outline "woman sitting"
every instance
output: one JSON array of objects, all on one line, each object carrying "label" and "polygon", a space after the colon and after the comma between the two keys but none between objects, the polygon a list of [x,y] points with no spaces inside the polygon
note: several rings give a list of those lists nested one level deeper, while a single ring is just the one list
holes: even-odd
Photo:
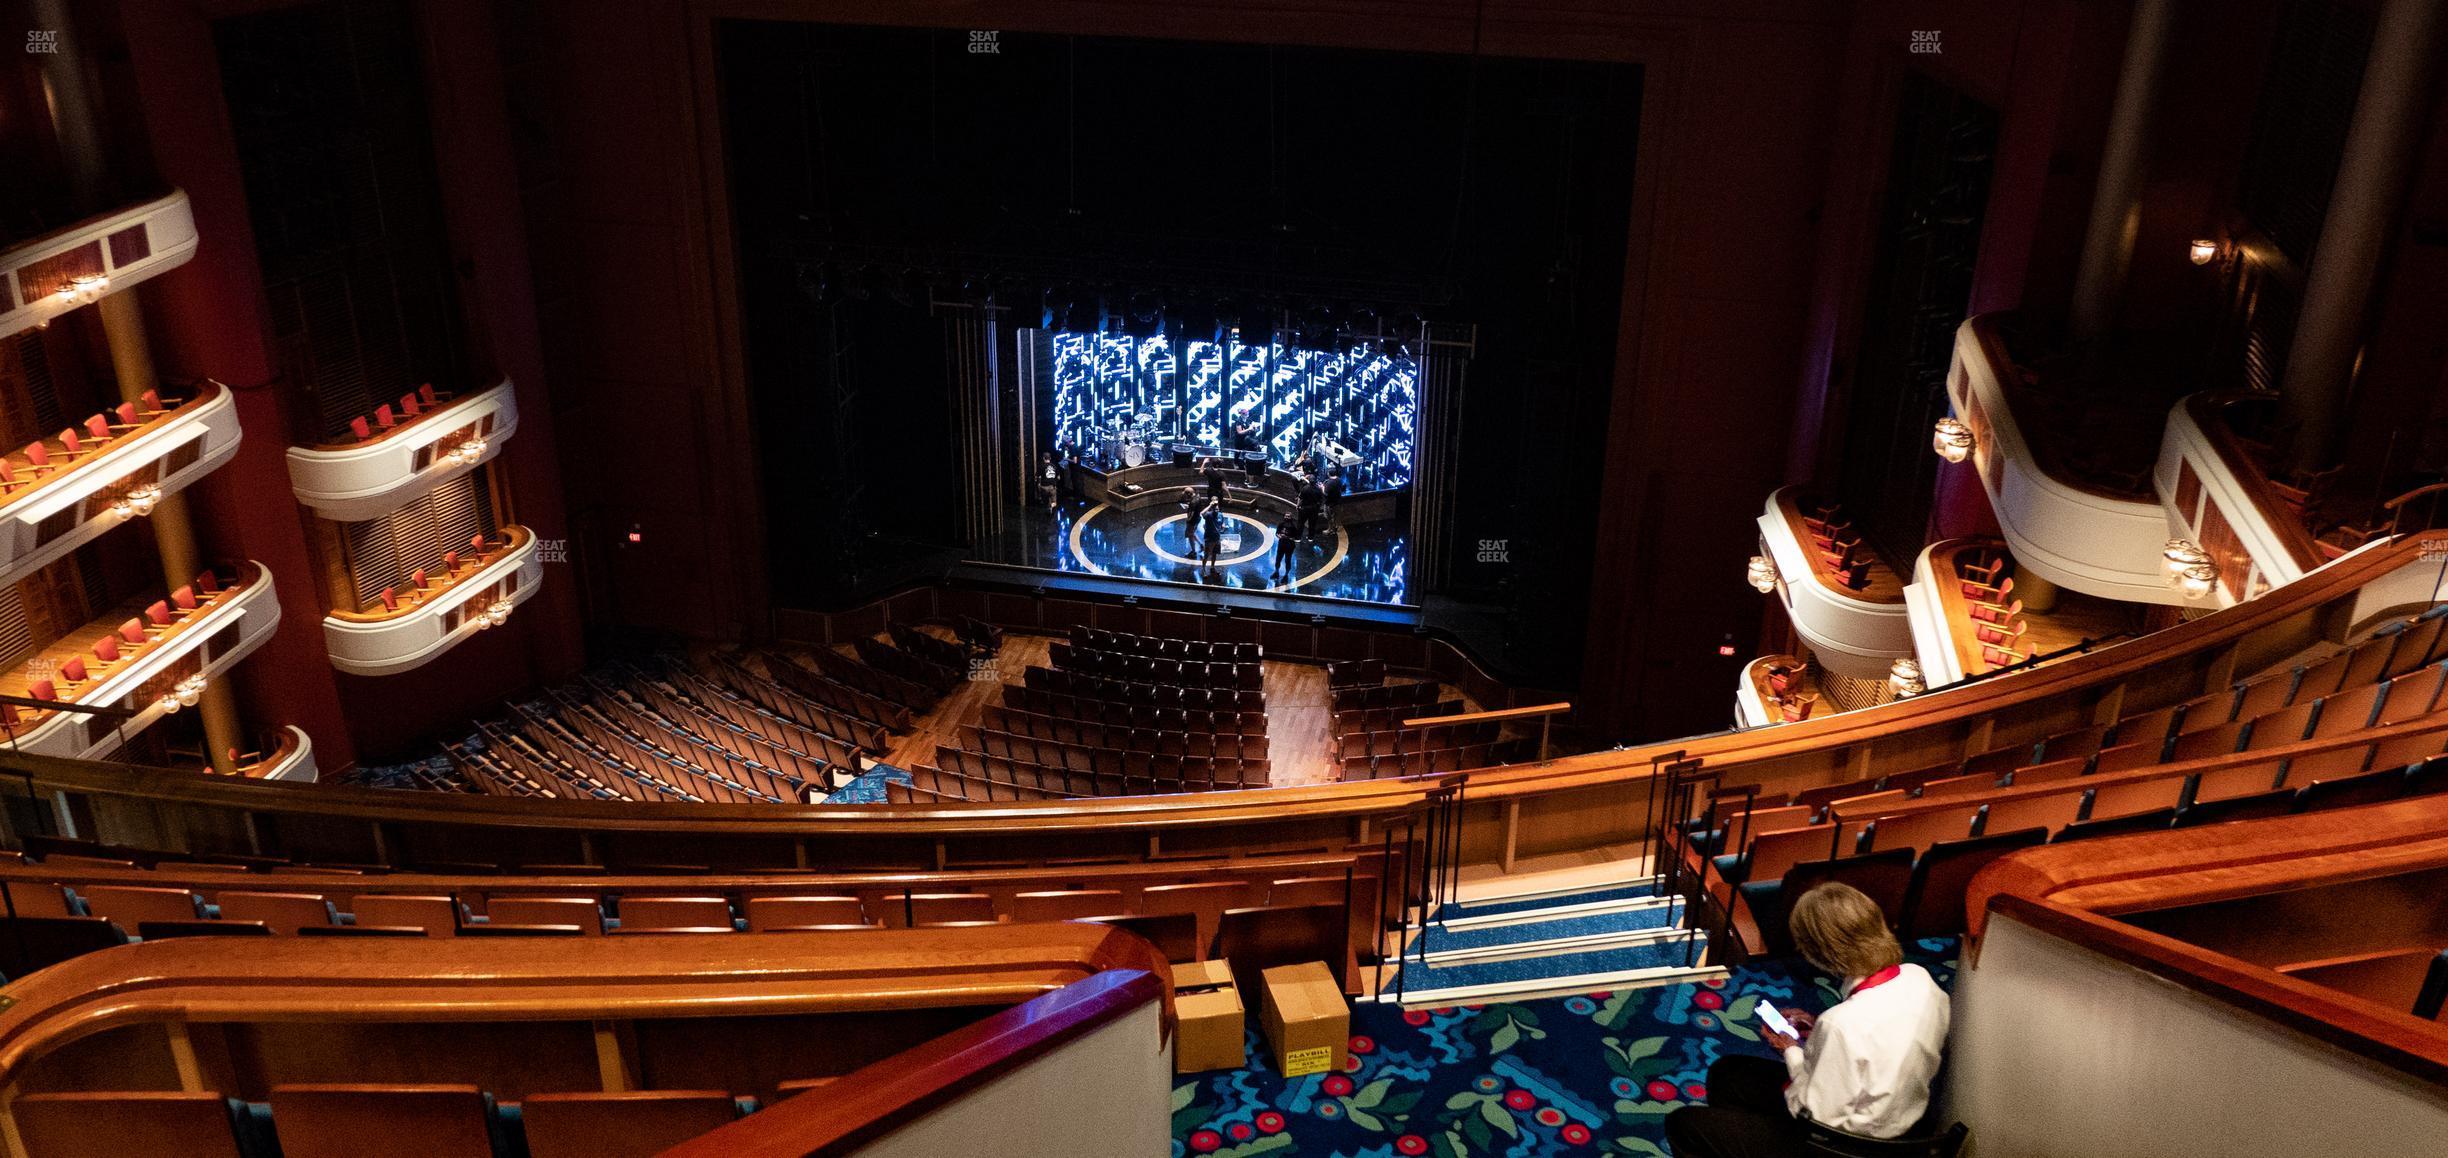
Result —
[{"label": "woman sitting", "polygon": [[1804,1119],[1845,1132],[1885,1139],[1910,1132],[1928,1109],[1931,1083],[1938,1070],[1950,1022],[1949,998],[1921,966],[1906,964],[1877,904],[1852,886],[1831,882],[1814,887],[1793,904],[1788,922],[1797,948],[1813,966],[1844,979],[1841,1002],[1815,1017],[1799,1010],[1784,1011],[1802,1041],[1762,1027],[1762,1038],[1782,1053],[1782,1061],[1750,1056],[1726,1056],[1710,1067],[1707,1082],[1710,1104],[1677,1109],[1666,1120],[1666,1132],[1676,1158],[1744,1158],[1793,1155],[1801,1149]]}]

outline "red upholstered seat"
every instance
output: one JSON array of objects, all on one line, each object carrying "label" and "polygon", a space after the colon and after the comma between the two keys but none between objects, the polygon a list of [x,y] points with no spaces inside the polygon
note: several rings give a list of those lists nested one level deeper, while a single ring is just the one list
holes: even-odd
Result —
[{"label": "red upholstered seat", "polygon": [[83,682],[87,678],[88,672],[81,658],[73,657],[62,662],[59,669],[62,677],[71,683]]},{"label": "red upholstered seat", "polygon": [[182,611],[191,611],[196,609],[199,605],[194,589],[190,586],[182,586],[172,593],[172,603]]},{"label": "red upholstered seat", "polygon": [[490,1100],[474,1086],[428,1085],[334,1085],[275,1085],[269,1097],[275,1128],[284,1158],[493,1158]]},{"label": "red upholstered seat", "polygon": [[367,441],[372,439],[373,435],[371,425],[365,417],[359,416],[351,419],[350,424],[352,434],[358,441]]},{"label": "red upholstered seat", "polygon": [[385,404],[377,408],[375,415],[375,424],[385,430],[389,430],[398,424],[390,405]]},{"label": "red upholstered seat", "polygon": [[183,1158],[241,1158],[229,1100],[217,1093],[148,1091],[136,1092],[96,1091],[27,1094],[13,1103],[17,1128],[27,1153],[45,1158],[142,1158],[149,1155],[179,1155]]},{"label": "red upholstered seat", "polygon": [[110,425],[106,417],[98,413],[89,417],[85,422],[85,427],[89,436],[98,441],[107,440],[110,435]]},{"label": "red upholstered seat", "polygon": [[681,1090],[532,1094],[520,1104],[530,1158],[617,1158],[650,1155],[717,1129],[738,1117],[738,1105],[731,1095],[721,1091]]},{"label": "red upholstered seat", "polygon": [[134,401],[119,403],[114,412],[118,420],[118,424],[124,426],[132,426],[138,424],[140,419],[140,413],[138,405]]}]

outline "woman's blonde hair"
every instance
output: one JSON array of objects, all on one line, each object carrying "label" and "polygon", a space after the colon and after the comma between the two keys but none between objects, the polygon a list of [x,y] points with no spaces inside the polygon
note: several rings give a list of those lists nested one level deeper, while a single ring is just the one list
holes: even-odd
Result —
[{"label": "woman's blonde hair", "polygon": [[1886,926],[1884,914],[1875,901],[1857,889],[1839,882],[1827,882],[1812,888],[1793,904],[1788,923],[1796,947],[1813,965],[1835,976],[1861,978],[1902,962],[1901,945]]}]

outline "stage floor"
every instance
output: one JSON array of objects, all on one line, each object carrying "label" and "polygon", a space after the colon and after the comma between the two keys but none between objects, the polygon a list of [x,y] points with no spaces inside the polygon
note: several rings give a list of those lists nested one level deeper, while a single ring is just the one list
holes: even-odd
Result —
[{"label": "stage floor", "polygon": [[1082,500],[1069,500],[1053,515],[1040,508],[1010,513],[1000,537],[980,545],[978,561],[1087,574],[1106,575],[1282,595],[1310,596],[1408,606],[1406,526],[1388,521],[1333,527],[1297,546],[1289,576],[1275,574],[1276,537],[1272,520],[1244,512],[1229,513],[1230,529],[1240,533],[1237,551],[1228,545],[1213,574],[1205,574],[1196,563],[1196,548],[1187,536],[1187,519],[1176,504],[1160,504],[1133,511]]}]

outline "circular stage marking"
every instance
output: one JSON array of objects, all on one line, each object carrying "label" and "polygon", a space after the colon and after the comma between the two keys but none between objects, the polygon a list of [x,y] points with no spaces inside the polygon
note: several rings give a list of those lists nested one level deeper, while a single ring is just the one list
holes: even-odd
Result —
[{"label": "circular stage marking", "polygon": [[[1280,585],[1273,585],[1262,589],[1271,592],[1292,592],[1333,572],[1349,556],[1350,536],[1344,526],[1333,527],[1336,539],[1334,552],[1313,571]],[[1089,522],[1110,507],[1108,503],[1099,503],[1083,513],[1071,526],[1068,541],[1072,557],[1090,572],[1101,575],[1110,574],[1109,570],[1089,560],[1081,537]],[[1256,527],[1261,535],[1260,545],[1254,550],[1232,558],[1219,560],[1218,566],[1232,565],[1260,558],[1272,550],[1275,540],[1274,530],[1250,516],[1228,512],[1228,516]],[[1145,537],[1148,547],[1161,558],[1184,565],[1198,566],[1197,561],[1166,550],[1157,542],[1157,530],[1187,516],[1176,513],[1148,528]]]},{"label": "circular stage marking", "polygon": [[[1236,556],[1218,558],[1215,565],[1220,567],[1236,565],[1263,557],[1273,549],[1274,532],[1254,518],[1240,513],[1226,512],[1226,517],[1247,525],[1258,532],[1260,540],[1256,547]],[[1200,566],[1199,560],[1174,553],[1161,544],[1159,533],[1168,527],[1186,521],[1187,515],[1176,513],[1149,526],[1144,533],[1143,538],[1148,549],[1160,558],[1183,565]]]}]

